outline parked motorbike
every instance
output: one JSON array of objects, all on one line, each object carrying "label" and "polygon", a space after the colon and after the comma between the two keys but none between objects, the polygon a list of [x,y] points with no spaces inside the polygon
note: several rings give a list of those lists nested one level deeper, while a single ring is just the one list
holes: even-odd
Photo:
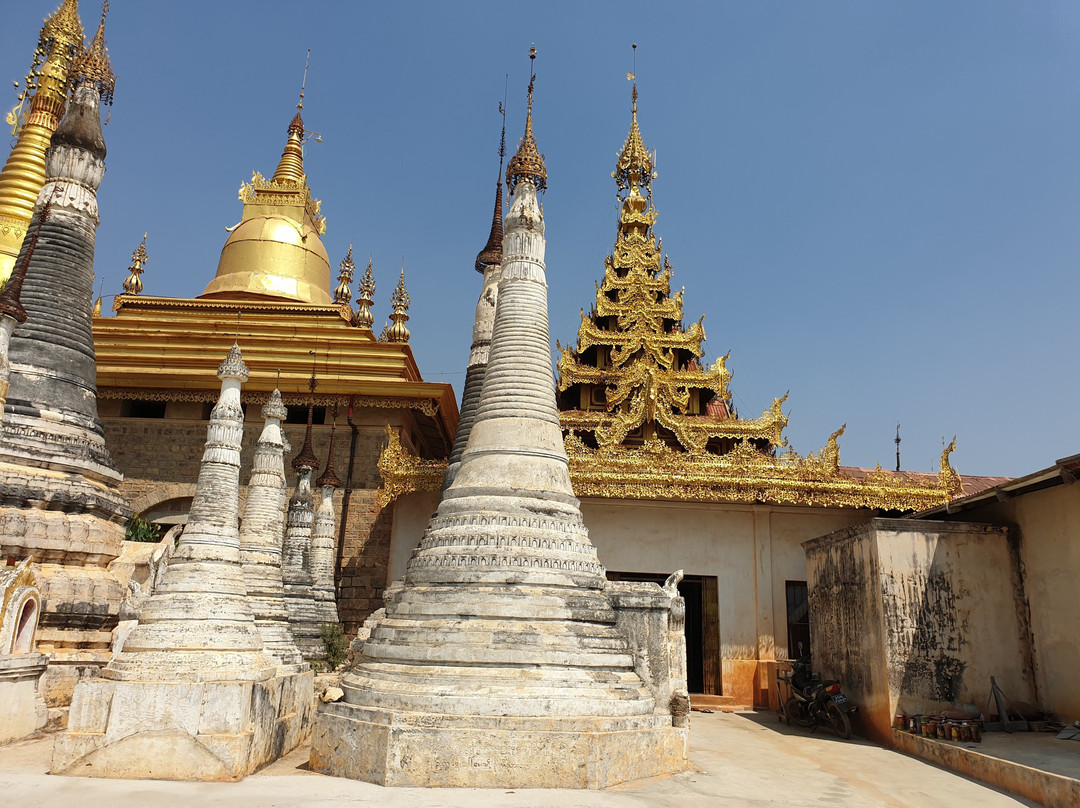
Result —
[{"label": "parked motorbike", "polygon": [[819,675],[810,672],[810,657],[804,656],[793,662],[793,669],[786,678],[788,693],[783,705],[783,717],[787,722],[814,729],[820,725],[828,725],[840,738],[847,739],[851,736],[851,724],[849,714],[857,710],[857,706],[841,691],[839,682],[834,680],[821,680]]}]

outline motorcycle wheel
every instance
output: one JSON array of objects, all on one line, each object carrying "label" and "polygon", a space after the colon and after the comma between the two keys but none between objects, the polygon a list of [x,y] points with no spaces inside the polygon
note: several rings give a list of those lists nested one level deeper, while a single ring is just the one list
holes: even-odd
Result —
[{"label": "motorcycle wheel", "polygon": [[802,727],[809,727],[813,725],[814,721],[810,717],[803,702],[794,697],[790,697],[785,703],[784,708],[785,714],[788,718],[789,722],[793,722]]},{"label": "motorcycle wheel", "polygon": [[835,703],[830,702],[826,708],[826,717],[834,732],[842,739],[849,739],[851,735],[851,727],[850,720],[846,712],[842,711]]}]

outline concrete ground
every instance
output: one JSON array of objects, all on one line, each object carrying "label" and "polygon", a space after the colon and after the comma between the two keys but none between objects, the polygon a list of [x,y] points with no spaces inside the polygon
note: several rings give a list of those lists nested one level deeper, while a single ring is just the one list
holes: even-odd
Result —
[{"label": "concrete ground", "polygon": [[298,750],[238,784],[179,783],[155,781],[119,781],[47,776],[52,738],[47,736],[0,747],[0,793],[6,806],[106,806],[113,808],[184,805],[233,808],[280,806],[378,805],[388,808],[586,808],[702,808],[772,806],[863,808],[941,808],[966,805],[994,808],[1036,805],[921,761],[860,740],[841,741],[822,729],[815,734],[778,724],[774,714],[704,714],[692,713],[691,760],[696,769],[678,775],[635,782],[603,791],[476,789],[393,789],[318,775],[306,770],[307,748]]}]

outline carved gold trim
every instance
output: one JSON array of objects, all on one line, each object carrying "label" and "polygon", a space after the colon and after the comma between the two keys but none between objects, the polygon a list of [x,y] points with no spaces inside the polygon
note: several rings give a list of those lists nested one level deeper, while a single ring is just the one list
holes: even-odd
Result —
[{"label": "carved gold trim", "polygon": [[[575,496],[617,499],[666,500],[723,503],[749,503],[906,511],[921,510],[947,503],[961,492],[961,479],[947,459],[955,447],[955,440],[943,452],[938,475],[895,475],[878,468],[864,474],[840,466],[837,440],[843,434],[844,426],[831,435],[825,447],[804,457],[790,450],[774,458],[744,443],[725,455],[694,454],[678,451],[654,439],[641,448],[590,449],[571,431],[564,440]],[[446,461],[424,461],[404,451],[395,431],[390,430],[388,447],[381,453],[378,466],[384,483],[376,495],[381,508],[407,493],[439,491],[446,468]]]},{"label": "carved gold trim", "polygon": [[[215,403],[221,392],[212,390],[168,390],[107,387],[98,390],[98,398],[109,400],[140,400],[160,402],[194,402]],[[436,417],[439,405],[433,400],[390,397],[349,396],[344,394],[334,395],[314,395],[315,406],[346,405],[351,397],[355,408],[396,409],[409,409],[416,410],[430,417]],[[252,392],[242,393],[242,401],[251,404],[264,404],[269,400],[270,392]],[[294,406],[307,405],[311,397],[306,394],[282,394],[283,403]]]},{"label": "carved gold trim", "polygon": [[447,461],[433,461],[423,460],[406,452],[401,444],[398,431],[388,425],[386,429],[387,445],[379,455],[378,469],[383,481],[383,486],[377,491],[376,498],[377,506],[382,509],[399,497],[418,491],[435,491],[440,490],[447,466]]}]

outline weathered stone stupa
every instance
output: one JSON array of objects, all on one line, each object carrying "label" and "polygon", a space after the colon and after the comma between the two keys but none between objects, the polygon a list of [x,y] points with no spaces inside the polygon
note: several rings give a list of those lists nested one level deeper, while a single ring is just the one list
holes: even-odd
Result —
[{"label": "weathered stone stupa", "polygon": [[410,561],[403,582],[385,593],[385,614],[373,623],[355,668],[343,678],[344,701],[320,705],[313,730],[311,765],[316,771],[388,785],[494,787],[597,787],[686,768],[685,699],[671,698],[685,693],[676,611],[683,601],[654,586],[622,601],[632,607],[619,612],[605,592],[605,572],[589,540],[570,482],[555,399],[548,330],[543,216],[536,195],[546,187],[546,169],[532,132],[532,80],[524,137],[506,172],[512,202],[506,221],[501,272],[489,356],[476,416],[457,472]]},{"label": "weathered stone stupa", "polygon": [[25,322],[14,330],[9,344],[10,378],[0,442],[0,545],[7,557],[36,559],[43,598],[43,612],[38,637],[39,649],[51,657],[45,685],[50,706],[66,704],[75,681],[86,668],[99,668],[109,659],[112,634],[127,589],[105,569],[119,554],[130,509],[116,490],[121,478],[107,451],[97,409],[91,315],[95,231],[98,223],[97,190],[104,176],[106,150],[100,123],[100,101],[111,98],[114,81],[105,46],[104,19],[89,47],[74,61],[70,77],[75,87],[67,113],[53,135],[45,162],[45,180],[17,264],[22,312],[11,310],[16,322],[25,314]]},{"label": "weathered stone stupa", "polygon": [[282,563],[286,500],[285,476],[283,458],[285,446],[281,423],[288,413],[276,388],[262,411],[264,427],[256,447],[239,538],[244,577],[250,604],[267,654],[275,659],[283,672],[298,672],[307,668],[290,632],[283,588]]},{"label": "weathered stone stupa", "polygon": [[502,175],[505,152],[505,118],[500,143],[500,163],[491,228],[487,242],[476,258],[475,269],[483,275],[482,287],[474,318],[473,335],[463,391],[459,422],[443,485],[444,490],[451,484],[456,476],[475,419],[489,356],[502,261],[503,222]]},{"label": "weathered stone stupa", "polygon": [[[312,477],[319,464],[312,445],[312,418],[313,404],[309,402],[307,426],[304,443],[298,455],[292,459],[291,465],[297,476],[296,486],[288,504],[283,555],[283,570],[284,592],[290,630],[298,647],[305,659],[322,659],[325,655],[325,648],[321,639],[320,616],[315,603],[312,573],[312,539],[315,517],[315,505],[312,490]],[[309,385],[313,397],[315,388],[314,370]]]},{"label": "weathered stone stupa", "polygon": [[331,430],[326,466],[323,472],[316,481],[320,494],[314,517],[311,542],[310,563],[312,582],[312,592],[321,634],[322,626],[339,623],[336,601],[334,571],[336,544],[336,518],[333,498],[335,492],[342,484],[334,469],[334,442],[335,424]]},{"label": "weathered stone stupa", "polygon": [[68,731],[56,737],[52,772],[97,777],[143,777],[186,780],[237,780],[295,747],[306,736],[313,696],[312,672],[279,673],[277,662],[266,653],[247,595],[238,531],[240,446],[243,429],[240,390],[249,373],[236,344],[217,371],[222,383],[219,399],[211,414],[206,444],[189,521],[157,589],[143,607],[138,624],[100,678],[81,681],[74,691]]}]

